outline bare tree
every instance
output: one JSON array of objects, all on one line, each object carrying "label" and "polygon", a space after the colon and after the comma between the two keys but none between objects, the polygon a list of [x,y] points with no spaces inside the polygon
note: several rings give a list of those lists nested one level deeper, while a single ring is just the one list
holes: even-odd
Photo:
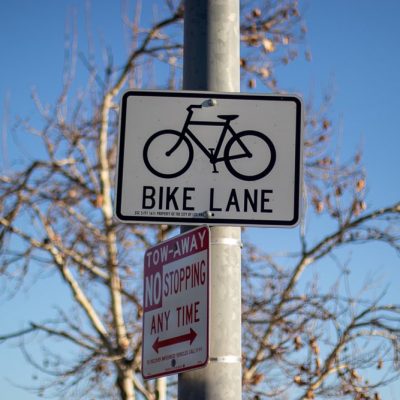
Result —
[{"label": "bare tree", "polygon": [[[26,358],[47,377],[36,388],[38,393],[63,398],[158,399],[157,382],[143,381],[140,374],[141,352],[141,254],[146,247],[164,238],[174,228],[169,226],[120,225],[115,222],[112,209],[116,151],[118,100],[123,88],[144,86],[178,88],[181,82],[183,5],[178,1],[166,0],[151,26],[140,26],[141,3],[136,1],[134,17],[130,19],[128,10],[122,17],[129,44],[127,58],[115,66],[111,50],[104,51],[104,65],[95,64],[93,40],[89,40],[89,52],[85,54],[76,50],[76,38],[72,33],[68,41],[64,84],[60,95],[52,106],[44,106],[36,94],[34,100],[42,122],[38,128],[23,121],[18,129],[41,139],[40,156],[26,161],[23,167],[2,173],[0,177],[0,280],[8,292],[17,291],[21,284],[31,277],[33,267],[56,275],[68,288],[74,303],[73,309],[60,309],[52,320],[26,322],[26,329],[9,333],[2,327],[0,342],[19,340]],[[246,243],[243,272],[243,384],[246,398],[306,399],[323,398],[380,399],[379,388],[398,377],[400,305],[386,305],[382,298],[371,299],[364,292],[354,296],[347,288],[348,278],[347,269],[337,260],[342,272],[329,290],[320,289],[317,280],[301,281],[304,271],[312,267],[323,268],[325,262],[344,246],[380,241],[399,251],[399,203],[375,210],[367,210],[365,196],[366,176],[358,154],[347,163],[339,164],[331,154],[330,141],[334,133],[325,113],[315,115],[308,109],[305,148],[305,203],[310,205],[308,212],[329,223],[330,230],[316,239],[310,239],[306,229],[302,228],[296,251],[274,256]],[[305,30],[297,1],[243,1],[242,8],[242,77],[252,89],[259,83],[277,91],[274,69],[297,57]],[[87,85],[78,92],[72,88],[75,56],[88,73]],[[42,361],[32,357],[24,340],[28,335],[45,344]],[[164,83],[153,71],[163,67],[168,79]],[[366,376],[373,367],[377,371],[372,380]],[[175,381],[170,380],[170,390],[173,397]]]}]

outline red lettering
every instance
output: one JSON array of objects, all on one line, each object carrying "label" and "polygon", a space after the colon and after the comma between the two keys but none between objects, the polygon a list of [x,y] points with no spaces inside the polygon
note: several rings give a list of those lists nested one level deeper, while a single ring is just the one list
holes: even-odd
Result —
[{"label": "red lettering", "polygon": [[200,321],[199,315],[198,314],[199,310],[198,305],[199,307],[199,303],[197,300],[197,302],[182,306],[176,308],[177,314],[177,325],[178,327],[188,325]]}]

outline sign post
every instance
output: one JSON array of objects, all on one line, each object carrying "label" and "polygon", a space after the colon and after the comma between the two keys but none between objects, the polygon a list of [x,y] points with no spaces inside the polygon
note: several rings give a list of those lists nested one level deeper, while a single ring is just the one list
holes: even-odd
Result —
[{"label": "sign post", "polygon": [[[196,399],[201,400],[242,400],[241,337],[241,227],[217,226],[211,228],[211,245],[212,253],[211,288],[210,361],[206,368],[179,374],[178,381],[178,400]],[[184,78],[183,87],[187,90],[205,90],[231,92],[240,92],[240,69],[239,60],[240,49],[239,0],[201,0],[185,0],[184,31]]]},{"label": "sign post", "polygon": [[145,254],[144,265],[144,300],[142,362],[142,373],[145,379],[159,377],[201,367],[207,365],[209,353],[209,229],[203,226],[163,242],[147,250]]}]

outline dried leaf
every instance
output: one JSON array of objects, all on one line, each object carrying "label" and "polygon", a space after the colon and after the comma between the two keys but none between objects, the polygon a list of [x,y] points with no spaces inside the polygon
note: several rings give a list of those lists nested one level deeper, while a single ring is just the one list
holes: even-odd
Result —
[{"label": "dried leaf", "polygon": [[321,213],[324,209],[324,203],[320,200],[318,198],[314,197],[312,200],[312,204],[313,204],[317,213]]},{"label": "dried leaf", "polygon": [[327,166],[332,165],[332,161],[329,157],[325,157],[323,158],[319,160],[318,159],[318,164],[321,166]]},{"label": "dried leaf", "polygon": [[254,374],[253,378],[251,383],[256,385],[262,382],[264,378],[264,375],[262,374]]},{"label": "dried leaf", "polygon": [[330,121],[326,120],[323,120],[322,125],[323,129],[327,130],[330,126],[331,126]]},{"label": "dried leaf", "polygon": [[264,78],[268,78],[270,76],[270,72],[268,68],[261,68],[259,72],[260,72],[261,76]]},{"label": "dried leaf", "polygon": [[356,380],[359,381],[361,380],[361,378],[359,374],[358,374],[356,370],[352,369],[351,372],[351,377]]},{"label": "dried leaf", "polygon": [[253,35],[248,35],[243,39],[251,46],[257,46],[259,43],[260,39],[259,35],[255,34],[251,34]]},{"label": "dried leaf", "polygon": [[301,365],[300,367],[300,371],[303,372],[304,372],[308,373],[310,370],[308,366],[306,365]]},{"label": "dried leaf", "polygon": [[300,385],[304,385],[305,383],[302,379],[300,375],[296,375],[293,379],[296,384]]},{"label": "dried leaf", "polygon": [[266,21],[263,25],[263,30],[265,31],[269,31],[273,25],[272,24],[269,20],[267,23]]},{"label": "dried leaf", "polygon": [[268,86],[272,89],[276,89],[277,83],[278,82],[274,79],[272,79],[268,81]]},{"label": "dried leaf", "polygon": [[300,15],[300,13],[298,9],[296,8],[294,8],[290,11],[292,11],[292,15],[296,17],[299,17]]},{"label": "dried leaf", "polygon": [[303,346],[303,344],[300,336],[296,336],[294,339],[294,341],[295,349],[298,350]]},{"label": "dried leaf", "polygon": [[358,216],[361,212],[365,210],[367,206],[366,205],[365,201],[354,201],[352,208],[352,212],[353,212],[355,216]]},{"label": "dried leaf", "polygon": [[96,198],[96,203],[95,205],[97,208],[101,208],[103,206],[104,198],[103,200],[103,195],[99,194]]},{"label": "dried leaf", "polygon": [[310,341],[310,345],[312,350],[315,355],[319,355],[320,351],[319,346],[315,338],[311,338]]},{"label": "dried leaf", "polygon": [[68,193],[68,196],[73,199],[75,199],[78,195],[77,191],[74,189],[70,189]]},{"label": "dried leaf", "polygon": [[362,191],[365,187],[366,186],[366,182],[364,178],[359,179],[356,183],[356,191],[358,192]]},{"label": "dried leaf", "polygon": [[318,139],[318,142],[324,142],[328,139],[327,135],[320,135]]},{"label": "dried leaf", "polygon": [[265,52],[269,52],[270,53],[274,51],[275,51],[275,46],[273,42],[269,39],[265,38],[262,40],[262,44],[264,48]]},{"label": "dried leaf", "polygon": [[251,88],[252,89],[256,87],[256,83],[255,79],[251,79],[248,81],[248,85],[250,89]]}]

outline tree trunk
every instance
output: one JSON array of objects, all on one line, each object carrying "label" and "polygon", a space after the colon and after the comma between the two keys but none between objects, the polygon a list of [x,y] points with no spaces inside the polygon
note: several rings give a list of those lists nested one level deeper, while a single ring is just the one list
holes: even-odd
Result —
[{"label": "tree trunk", "polygon": [[135,400],[135,396],[132,376],[133,372],[131,368],[127,368],[123,369],[119,369],[118,374],[117,385],[120,393],[121,399],[122,400]]}]

